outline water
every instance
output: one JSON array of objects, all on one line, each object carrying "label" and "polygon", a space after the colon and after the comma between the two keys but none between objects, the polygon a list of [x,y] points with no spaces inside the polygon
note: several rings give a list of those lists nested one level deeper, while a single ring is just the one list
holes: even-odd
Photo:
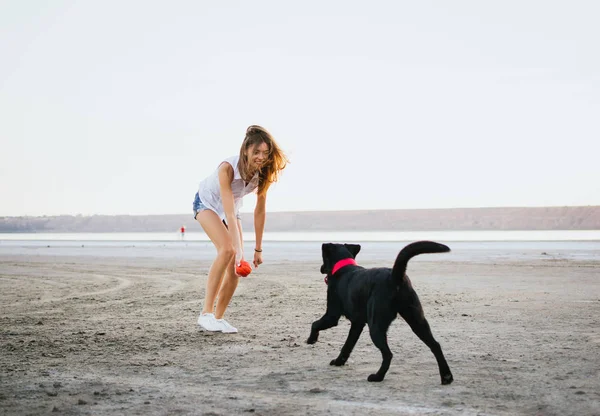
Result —
[{"label": "water", "polygon": [[[435,231],[411,232],[279,232],[265,233],[263,241],[263,257],[267,263],[295,260],[320,262],[322,242],[359,243],[362,247],[359,257],[362,261],[377,261],[386,264],[392,262],[400,249],[410,242],[425,239],[437,241],[449,245],[452,253],[421,256],[415,261],[476,261],[567,260],[600,261],[600,230],[584,231]],[[24,255],[126,257],[189,259],[212,261],[216,250],[203,232],[187,232],[183,238],[179,233],[169,233],[28,233],[0,234],[0,255]],[[253,233],[245,233],[244,240],[247,256],[251,256],[254,238]]]},{"label": "water", "polygon": [[[385,241],[408,242],[420,240],[449,241],[600,241],[600,230],[564,230],[522,231],[418,231],[396,232],[375,232],[353,231],[346,232],[330,231],[280,232],[264,232],[263,241],[314,242],[380,242]],[[131,233],[0,233],[0,245],[11,241],[48,242],[165,242],[185,241],[190,242],[210,240],[204,232],[188,232],[182,237],[180,233],[133,232]],[[253,242],[255,237],[253,232],[244,232],[244,241]]]}]

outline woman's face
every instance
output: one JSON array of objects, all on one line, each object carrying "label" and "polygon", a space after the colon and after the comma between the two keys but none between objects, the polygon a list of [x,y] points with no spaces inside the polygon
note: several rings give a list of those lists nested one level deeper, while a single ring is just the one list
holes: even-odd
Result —
[{"label": "woman's face", "polygon": [[257,170],[264,166],[269,157],[269,149],[268,145],[264,142],[261,143],[253,146],[250,146],[247,150],[247,158],[249,162],[249,167],[253,170]]}]

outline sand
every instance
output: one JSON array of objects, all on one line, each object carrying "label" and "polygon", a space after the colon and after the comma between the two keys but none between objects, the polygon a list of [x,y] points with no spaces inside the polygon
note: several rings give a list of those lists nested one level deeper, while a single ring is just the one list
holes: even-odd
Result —
[{"label": "sand", "polygon": [[[338,355],[350,325],[343,318],[338,326],[322,333],[316,345],[305,344],[311,323],[324,313],[326,292],[318,261],[270,260],[241,282],[225,317],[241,331],[236,335],[204,333],[195,326],[210,262],[183,258],[129,256],[125,257],[66,255],[0,255],[0,415],[48,414],[209,415],[360,415],[364,414],[459,415],[600,415],[600,259],[503,258],[487,261],[454,261],[451,257],[426,257],[410,262],[408,271],[436,338],[440,343],[455,377],[454,384],[442,387],[433,355],[400,318],[393,323],[387,336],[395,358],[383,383],[368,383],[366,377],[380,366],[380,355],[365,330],[346,366],[337,368],[327,364]],[[363,266],[391,266],[371,261]]]}]

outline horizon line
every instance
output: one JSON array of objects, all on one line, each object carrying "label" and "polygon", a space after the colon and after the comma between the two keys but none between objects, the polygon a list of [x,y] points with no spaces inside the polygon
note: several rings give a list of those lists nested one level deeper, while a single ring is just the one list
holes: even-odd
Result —
[{"label": "horizon line", "polygon": [[[310,213],[334,213],[338,212],[351,213],[363,213],[377,211],[438,211],[465,210],[510,209],[528,209],[551,208],[600,208],[600,205],[589,204],[591,205],[551,205],[529,206],[490,206],[468,207],[424,208],[379,208],[322,210],[297,210],[267,211],[267,214],[287,214]],[[0,215],[0,218],[43,218],[69,216],[78,217],[84,217],[105,216],[109,217],[122,216],[167,216],[192,215],[188,213],[149,214],[132,213],[126,214],[79,214],[64,214],[42,215]],[[252,215],[254,212],[240,212],[241,215]]]}]

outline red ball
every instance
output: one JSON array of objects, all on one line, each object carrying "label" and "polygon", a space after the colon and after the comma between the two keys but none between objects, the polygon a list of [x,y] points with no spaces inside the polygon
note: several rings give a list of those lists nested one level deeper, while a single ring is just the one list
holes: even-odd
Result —
[{"label": "red ball", "polygon": [[247,261],[243,260],[242,260],[239,266],[236,266],[236,273],[240,276],[244,277],[248,276],[251,272],[252,270],[251,266]]}]

